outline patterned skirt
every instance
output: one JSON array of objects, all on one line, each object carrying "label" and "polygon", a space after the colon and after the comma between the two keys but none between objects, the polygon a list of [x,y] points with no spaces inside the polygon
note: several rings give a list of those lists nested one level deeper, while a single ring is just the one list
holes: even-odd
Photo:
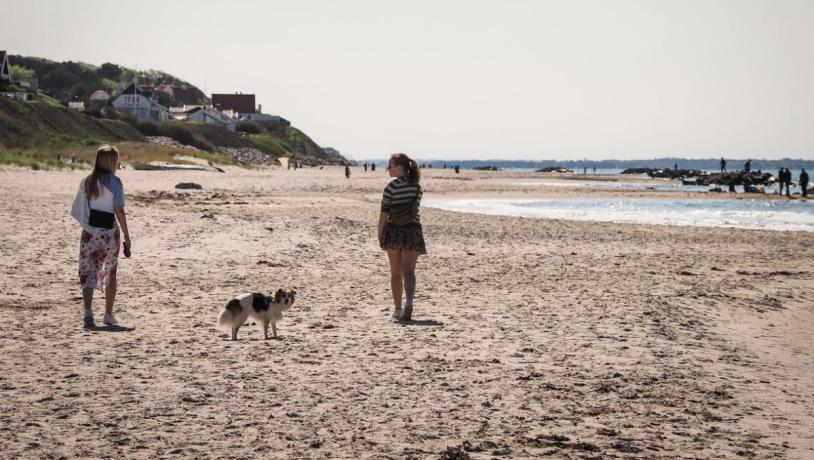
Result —
[{"label": "patterned skirt", "polygon": [[427,253],[421,224],[416,222],[403,226],[399,226],[391,222],[387,222],[383,229],[380,247],[386,250],[409,250],[416,251],[420,254],[425,254]]},{"label": "patterned skirt", "polygon": [[121,240],[118,225],[112,229],[100,229],[95,236],[83,230],[81,235],[79,265],[79,277],[82,288],[105,289],[111,283],[116,281],[119,249]]}]

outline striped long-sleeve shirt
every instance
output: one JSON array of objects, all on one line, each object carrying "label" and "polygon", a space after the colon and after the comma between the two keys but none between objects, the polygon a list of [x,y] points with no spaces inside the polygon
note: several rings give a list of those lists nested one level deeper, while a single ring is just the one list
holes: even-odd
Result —
[{"label": "striped long-sleeve shirt", "polygon": [[[401,176],[391,181],[384,189],[381,205],[381,212],[388,213],[393,209],[397,209],[411,204],[416,197],[419,205],[423,194],[423,190],[420,184],[410,184],[405,176]],[[417,213],[414,220],[416,222],[420,222],[420,215]]]}]

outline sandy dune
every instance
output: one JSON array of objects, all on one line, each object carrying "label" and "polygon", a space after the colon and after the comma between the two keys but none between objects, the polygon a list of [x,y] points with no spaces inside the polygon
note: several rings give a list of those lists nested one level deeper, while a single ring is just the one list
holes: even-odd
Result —
[{"label": "sandy dune", "polygon": [[[589,223],[480,216],[422,209],[429,255],[420,259],[414,324],[391,323],[387,263],[374,238],[380,192],[388,180],[384,172],[357,171],[346,181],[340,168],[211,172],[122,171],[135,256],[120,261],[119,321],[133,330],[83,330],[76,268],[79,228],[66,212],[82,173],[30,171],[10,168],[0,172],[0,448],[3,458],[113,457],[118,458],[538,458],[814,458],[814,267],[814,233],[801,233]],[[299,302],[278,326],[282,341],[264,341],[258,325],[244,327],[237,343],[215,325],[218,311],[235,293],[296,286]],[[590,196],[624,193],[518,187],[512,181],[534,174],[481,173],[428,170],[426,195],[462,193],[474,195],[519,194]],[[176,191],[176,182],[202,183],[203,191]],[[658,196],[664,192],[636,191],[630,196]]]}]

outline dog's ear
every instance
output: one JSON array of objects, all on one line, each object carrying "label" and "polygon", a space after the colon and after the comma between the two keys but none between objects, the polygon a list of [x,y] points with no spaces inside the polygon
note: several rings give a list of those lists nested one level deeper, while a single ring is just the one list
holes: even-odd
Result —
[{"label": "dog's ear", "polygon": [[296,290],[292,289],[290,291],[290,295],[291,301],[293,304],[296,294]]},{"label": "dog's ear", "polygon": [[277,290],[274,296],[274,299],[276,303],[280,303],[282,300],[282,299],[284,292],[282,288],[281,288]]}]

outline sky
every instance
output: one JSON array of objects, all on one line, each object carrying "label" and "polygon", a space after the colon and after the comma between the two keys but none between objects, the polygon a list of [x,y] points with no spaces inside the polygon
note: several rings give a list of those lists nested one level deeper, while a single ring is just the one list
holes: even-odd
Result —
[{"label": "sky", "polygon": [[254,93],[264,112],[284,116],[323,146],[332,146],[352,159],[380,158],[402,151],[422,159],[501,159],[505,160],[640,159],[659,157],[814,158],[814,0],[675,0],[512,0],[492,1],[286,0],[177,0],[128,2],[116,0],[0,0],[0,48],[15,54],[98,64],[111,62],[140,69],[161,69],[212,93]]}]

